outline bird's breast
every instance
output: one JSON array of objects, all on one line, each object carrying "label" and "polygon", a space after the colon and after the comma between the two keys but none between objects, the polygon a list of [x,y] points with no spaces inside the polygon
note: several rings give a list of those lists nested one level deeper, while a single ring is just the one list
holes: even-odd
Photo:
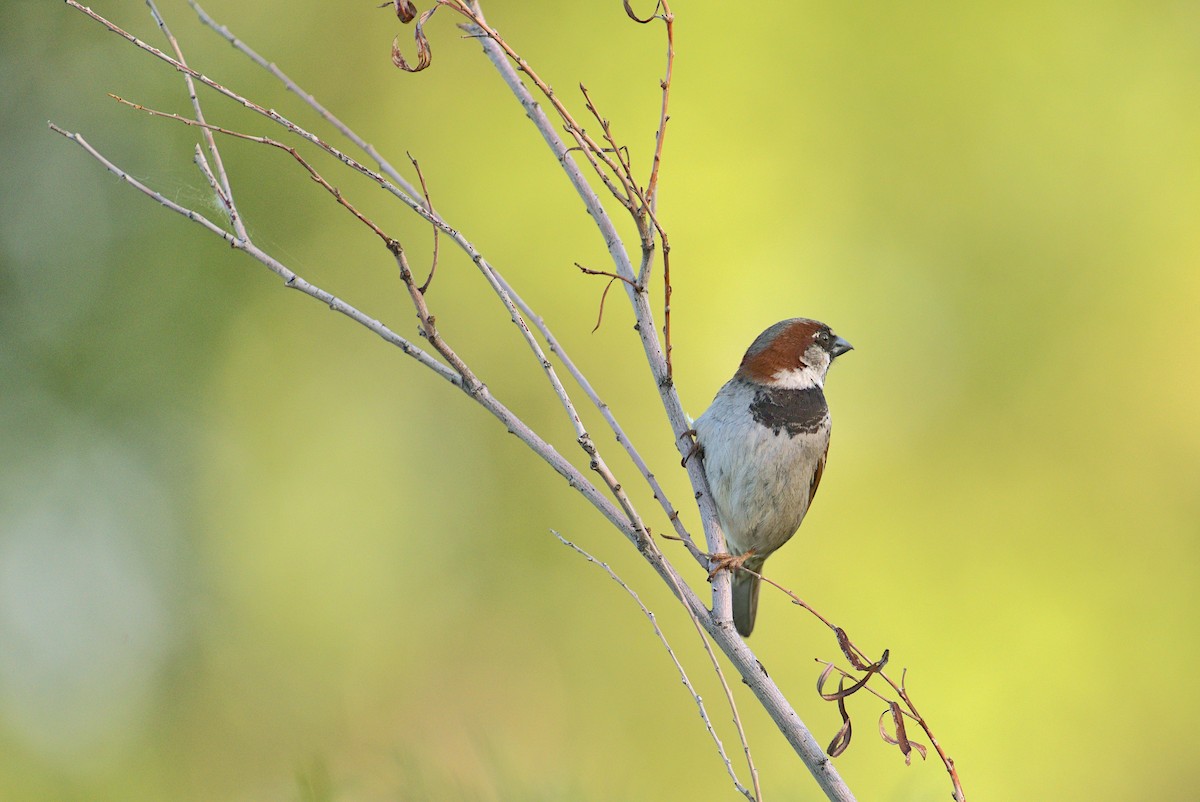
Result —
[{"label": "bird's breast", "polygon": [[739,553],[752,548],[764,555],[776,550],[795,533],[807,512],[813,478],[829,444],[830,421],[828,408],[819,386],[805,389],[773,389],[734,380],[721,389],[712,406],[696,422],[697,438],[704,451],[705,469],[726,536],[732,549]]}]

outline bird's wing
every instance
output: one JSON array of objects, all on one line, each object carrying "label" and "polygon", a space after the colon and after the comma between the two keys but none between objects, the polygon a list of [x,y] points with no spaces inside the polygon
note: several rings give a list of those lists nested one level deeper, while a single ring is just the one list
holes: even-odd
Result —
[{"label": "bird's wing", "polygon": [[828,445],[818,460],[810,483],[809,494],[809,507],[811,507],[812,502],[815,497],[825,467],[828,450]]}]

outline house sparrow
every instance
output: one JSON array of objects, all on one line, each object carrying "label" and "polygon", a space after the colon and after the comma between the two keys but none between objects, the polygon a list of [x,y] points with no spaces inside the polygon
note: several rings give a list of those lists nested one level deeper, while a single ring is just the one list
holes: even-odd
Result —
[{"label": "house sparrow", "polygon": [[733,571],[733,614],[736,628],[743,637],[750,635],[754,626],[760,582],[758,577],[736,569],[742,566],[761,574],[765,559],[788,541],[799,528],[818,488],[826,459],[832,423],[822,387],[832,360],[852,349],[850,343],[834,334],[826,324],[797,317],[777,323],[759,335],[746,352],[734,377],[721,388],[710,407],[693,423],[717,513],[731,554],[714,556],[715,572],[727,567]]}]

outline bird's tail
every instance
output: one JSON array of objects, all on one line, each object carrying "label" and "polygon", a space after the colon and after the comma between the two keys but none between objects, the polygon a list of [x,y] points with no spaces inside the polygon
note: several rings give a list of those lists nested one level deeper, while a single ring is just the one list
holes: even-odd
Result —
[{"label": "bird's tail", "polygon": [[[760,582],[759,577],[739,570],[734,572],[732,580],[732,606],[734,622],[737,630],[742,637],[748,637],[752,632],[755,622],[758,602]],[[761,574],[762,568],[762,561],[750,560],[744,566]]]}]

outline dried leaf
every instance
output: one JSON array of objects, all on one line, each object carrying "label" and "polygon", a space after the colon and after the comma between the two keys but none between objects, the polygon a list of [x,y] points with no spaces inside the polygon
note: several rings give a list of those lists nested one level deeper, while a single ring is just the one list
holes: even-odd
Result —
[{"label": "dried leaf", "polygon": [[[406,24],[410,22],[416,17],[417,11],[414,3],[410,0],[392,0],[391,4],[394,8],[399,19]],[[383,3],[380,7],[386,7],[390,3]]]},{"label": "dried leaf", "polygon": [[638,17],[634,11],[629,0],[623,0],[624,8],[629,18],[641,24],[647,24],[655,19],[661,7],[661,2],[657,2],[655,8],[647,18],[643,19]]},{"label": "dried leaf", "polygon": [[847,659],[853,666],[856,670],[863,671],[869,670],[870,666],[866,663],[856,654],[851,645],[848,637],[844,630],[840,627],[835,627],[835,634],[840,648]]},{"label": "dried leaf", "polygon": [[[830,743],[826,751],[831,758],[839,757],[848,747],[852,736],[852,728],[851,721],[845,706],[844,695],[837,698],[838,709],[843,721],[842,725]],[[840,678],[839,683],[839,693],[842,689],[844,678]]]},{"label": "dried leaf", "polygon": [[826,663],[826,667],[822,672],[817,681],[817,691],[820,696],[827,701],[833,701],[838,698],[836,694],[832,695],[828,695],[824,693],[823,688],[824,684],[827,680],[834,670],[834,663]]},{"label": "dried leaf", "polygon": [[889,703],[890,705],[881,715],[879,719],[879,731],[882,738],[885,742],[891,745],[898,745],[898,740],[892,737],[885,727],[885,720],[892,711],[896,703]]},{"label": "dried leaf", "polygon": [[598,318],[595,326],[592,331],[593,334],[599,329],[602,323],[605,302],[609,291],[616,280],[615,276],[607,283],[601,297],[599,308]]},{"label": "dried leaf", "polygon": [[415,73],[425,69],[431,64],[431,51],[428,39],[424,32],[424,26],[440,6],[435,6],[424,12],[417,21],[413,35],[417,45],[417,62],[415,66],[409,64],[400,51],[398,36],[394,39],[392,49],[392,61],[396,67],[405,71]]},{"label": "dried leaf", "polygon": [[834,669],[834,665],[826,662],[826,667],[820,676],[817,683],[817,689],[820,696],[827,701],[835,701],[853,694],[865,686],[872,676],[883,668],[887,661],[888,653],[886,649],[880,661],[866,667],[866,674],[848,688],[843,688],[839,682],[839,691],[832,693],[824,693],[823,686]]},{"label": "dried leaf", "polygon": [[[881,715],[879,721],[879,732],[884,741],[892,745],[898,746],[905,758],[906,765],[911,765],[911,757],[913,750],[917,750],[923,761],[926,757],[927,751],[924,745],[914,741],[910,741],[907,737],[903,714],[898,703],[890,701],[889,706]],[[885,719],[890,715],[896,733],[894,737],[888,732],[885,726]]]}]

